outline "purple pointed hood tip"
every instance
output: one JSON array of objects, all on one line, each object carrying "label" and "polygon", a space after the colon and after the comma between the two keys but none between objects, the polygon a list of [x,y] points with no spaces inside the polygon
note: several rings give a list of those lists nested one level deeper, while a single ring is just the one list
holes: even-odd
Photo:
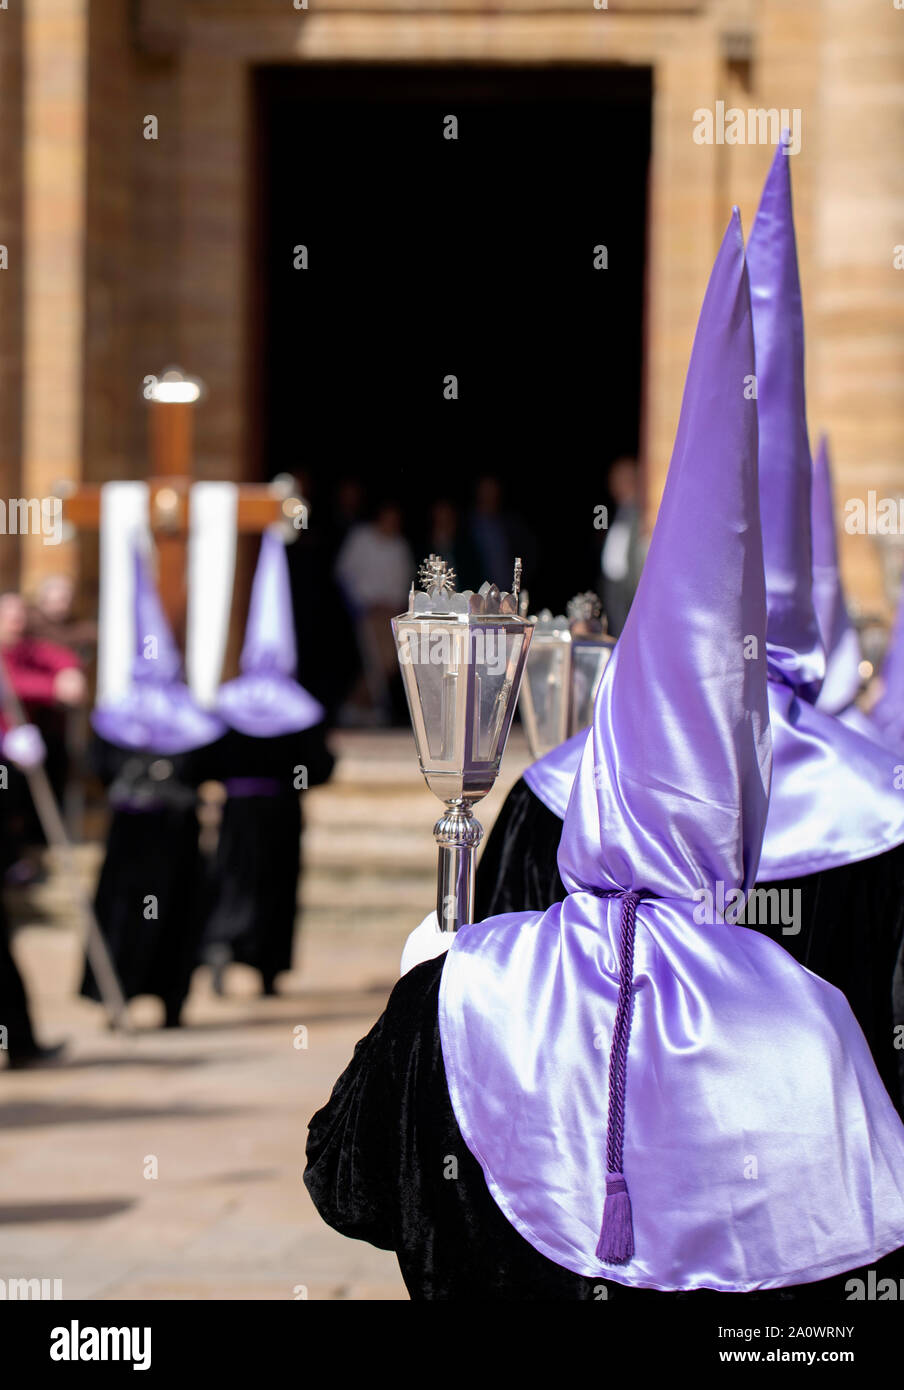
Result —
[{"label": "purple pointed hood tip", "polygon": [[101,704],[92,712],[91,723],[98,736],[120,747],[166,756],[175,756],[210,744],[223,735],[226,726],[217,717],[201,709],[181,677],[182,667],[180,655],[144,558],[136,547],[134,558],[135,651],[130,688],[121,699]]},{"label": "purple pointed hood tip", "polygon": [[672,459],[646,563],[629,617],[604,673],[597,696],[592,727],[566,811],[558,865],[568,891],[617,891],[689,899],[696,889],[719,881],[740,886],[754,883],[765,823],[771,760],[765,653],[766,607],[757,469],[757,406],[746,387],[755,367],[751,306],[739,212],[735,208],[713,268],[695,336]]},{"label": "purple pointed hood tip", "polygon": [[870,718],[878,733],[890,747],[900,754],[904,753],[904,586],[902,586],[894,625],[881,673],[882,693],[870,713]]},{"label": "purple pointed hood tip", "polygon": [[759,469],[768,612],[768,650],[770,677],[789,685],[811,704],[817,698],[825,672],[825,657],[812,598],[811,526],[811,459],[806,420],[803,317],[792,206],[790,168],[783,139],[776,150],[748,242],[748,262],[753,310],[759,426]]},{"label": "purple pointed hood tip", "polygon": [[818,708],[830,714],[839,714],[852,705],[861,687],[860,667],[861,655],[858,635],[849,618],[840,574],[830,461],[827,438],[821,435],[813,465],[812,493],[813,601],[826,654],[826,675],[816,703]]},{"label": "purple pointed hood tip", "polygon": [[217,711],[232,729],[252,737],[270,738],[300,732],[322,721],[325,715],[324,707],[295,679],[297,656],[290,579],[285,545],[278,530],[273,528],[264,533],[253,584],[240,665],[241,675],[221,687],[216,702]]}]

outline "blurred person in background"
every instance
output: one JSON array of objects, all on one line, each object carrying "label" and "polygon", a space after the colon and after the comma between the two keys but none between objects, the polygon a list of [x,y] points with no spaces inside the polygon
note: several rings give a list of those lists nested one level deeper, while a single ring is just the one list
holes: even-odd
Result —
[{"label": "blurred person in background", "polygon": [[459,510],[455,504],[447,498],[440,498],[431,503],[427,537],[424,547],[424,555],[435,554],[439,556],[460,575],[462,547]]},{"label": "blurred person in background", "polygon": [[334,573],[336,549],[346,533],[335,531],[327,513],[327,505],[316,490],[316,481],[304,473],[296,477],[296,493],[304,508],[293,520],[295,538],[287,551],[298,665],[297,678],[325,708],[327,723],[332,723],[361,672],[353,619]]},{"label": "blurred person in background", "polygon": [[74,583],[68,575],[57,574],[46,577],[38,587],[28,611],[28,630],[31,636],[68,647],[75,652],[83,664],[88,664],[93,657],[97,642],[97,624],[93,620],[76,618],[74,611]]},{"label": "blurred person in background", "polygon": [[487,475],[477,480],[473,505],[460,549],[461,568],[458,577],[457,589],[477,589],[486,581],[497,584],[501,590],[510,587],[514,561],[517,556],[522,558],[525,576],[536,573],[537,548],[534,537],[522,519],[504,507],[503,487],[498,477]]},{"label": "blurred person in background", "polygon": [[[47,749],[47,772],[57,798],[65,808],[67,820],[79,822],[83,801],[83,778],[89,733],[86,702],[75,708],[44,707],[35,715]],[[66,573],[47,576],[40,584],[28,609],[28,632],[32,636],[67,648],[75,653],[84,669],[91,669],[96,656],[97,626],[96,621],[76,617],[74,611],[75,588],[72,580]]]},{"label": "blurred person in background", "polygon": [[333,495],[326,525],[326,533],[331,554],[335,557],[351,530],[362,523],[366,510],[366,498],[363,486],[357,477],[345,477],[340,480]]},{"label": "blurred person in background", "polygon": [[[47,771],[58,797],[65,777],[65,747],[62,732],[65,711],[83,705],[87,696],[87,685],[77,655],[65,646],[29,635],[26,605],[18,593],[8,592],[0,596],[0,656],[2,663],[0,674],[22,706],[26,719],[40,728],[47,748]],[[4,865],[7,881],[21,886],[35,881],[40,874],[37,865],[24,855],[26,845],[43,843],[43,835],[33,809],[25,777],[13,766],[9,771],[9,786],[3,803]],[[12,721],[5,710],[0,710],[0,728],[4,733]]]},{"label": "blurred person in background", "polygon": [[[47,1047],[37,1043],[31,1021],[26,991],[11,948],[11,928],[2,897],[0,893],[0,1055],[6,1053],[8,1070],[32,1067],[58,1061],[63,1050],[63,1044]],[[34,725],[21,724],[6,728],[0,740],[2,751],[5,794],[9,797],[9,775],[12,769],[22,782],[24,770],[40,765],[46,753],[40,734]],[[6,836],[3,837],[3,854],[8,853]]]},{"label": "blurred person in background", "polygon": [[378,505],[371,521],[354,526],[348,534],[337,556],[335,574],[354,618],[365,675],[345,712],[348,721],[386,723],[407,720],[397,656],[389,620],[407,608],[407,597],[416,569],[413,553],[403,534],[401,510],[395,501],[386,501]]},{"label": "blurred person in background", "polygon": [[615,506],[603,545],[601,559],[601,596],[611,635],[618,636],[622,630],[636,590],[645,557],[646,545],[642,530],[642,519],[639,498],[639,482],[637,461],[629,457],[620,457],[611,465],[608,475],[608,487]]}]

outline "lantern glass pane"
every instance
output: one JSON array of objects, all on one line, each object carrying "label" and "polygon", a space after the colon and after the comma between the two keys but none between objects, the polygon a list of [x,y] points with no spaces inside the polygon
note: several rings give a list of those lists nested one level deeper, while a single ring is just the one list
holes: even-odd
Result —
[{"label": "lantern glass pane", "polygon": [[474,688],[474,719],[472,755],[477,762],[492,762],[499,755],[500,741],[510,722],[514,680],[523,641],[523,633],[509,633],[501,629],[484,629],[474,635],[475,640],[472,649],[475,661]]},{"label": "lantern glass pane", "polygon": [[457,649],[456,635],[444,629],[429,633],[429,640],[424,640],[427,634],[421,633],[411,644],[412,666],[428,742],[427,760],[449,761],[455,757],[456,710],[460,691],[463,687],[459,663],[456,659]]},{"label": "lantern glass pane", "polygon": [[592,722],[594,701],[601,677],[612,651],[612,646],[600,644],[583,644],[575,642],[572,649],[573,662],[572,673],[572,706],[568,736],[588,726]]},{"label": "lantern glass pane", "polygon": [[529,687],[539,744],[544,749],[555,747],[564,738],[565,704],[568,695],[565,686],[567,665],[570,647],[566,642],[539,642],[535,640],[529,652],[525,680]]}]

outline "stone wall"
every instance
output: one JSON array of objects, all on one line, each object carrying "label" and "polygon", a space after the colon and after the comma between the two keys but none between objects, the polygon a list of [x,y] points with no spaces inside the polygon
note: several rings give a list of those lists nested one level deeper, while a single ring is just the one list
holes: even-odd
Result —
[{"label": "stone wall", "polygon": [[[205,379],[209,393],[196,414],[198,475],[250,478],[254,465],[248,355],[250,350],[251,74],[253,64],[357,60],[643,64],[654,70],[644,438],[650,508],[654,510],[669,457],[694,325],[709,267],[733,201],[749,229],[771,150],[763,145],[698,145],[693,138],[693,112],[716,104],[800,108],[803,144],[793,169],[806,312],[811,428],[828,428],[835,447],[839,495],[904,489],[903,273],[892,270],[893,245],[904,240],[904,16],[889,5],[855,5],[833,0],[611,0],[604,10],[585,0],[442,0],[309,0],[307,11],[282,0],[30,0],[25,66],[32,80],[25,150],[32,295],[26,295],[25,485],[38,490],[60,472],[93,479],[140,474],[146,466],[146,421],[141,379],[174,360]],[[867,536],[846,542],[844,560],[851,593],[869,605],[881,601],[876,540]],[[14,381],[18,329],[4,314],[0,351]],[[29,541],[27,573],[49,568],[58,558]],[[13,446],[3,468],[15,467],[15,419],[3,429]],[[146,116],[157,118],[157,139],[145,139]],[[2,178],[15,180],[14,164],[3,164]],[[16,135],[4,124],[4,149]]]},{"label": "stone wall", "polygon": [[[0,268],[0,494],[6,498],[20,495],[21,431],[23,250],[22,245],[22,23],[19,11],[0,14],[0,201],[0,246],[4,247],[5,268]],[[17,578],[20,544],[10,537],[0,537],[0,588],[8,588]]]}]

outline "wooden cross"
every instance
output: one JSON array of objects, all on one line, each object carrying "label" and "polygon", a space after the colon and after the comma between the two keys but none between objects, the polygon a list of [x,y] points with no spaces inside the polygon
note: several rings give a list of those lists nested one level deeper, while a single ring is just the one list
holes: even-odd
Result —
[{"label": "wooden cross", "polygon": [[[149,491],[149,518],[159,560],[157,582],[161,601],[177,641],[184,643],[187,594],[187,571],[189,496],[192,483],[192,446],[193,404],[183,401],[151,399],[149,403],[151,475],[147,480]],[[301,501],[271,484],[242,484],[238,486],[237,529],[240,534],[260,534],[272,523],[294,519],[302,506]],[[101,486],[85,484],[63,492],[64,519],[78,529],[99,531]]]}]

